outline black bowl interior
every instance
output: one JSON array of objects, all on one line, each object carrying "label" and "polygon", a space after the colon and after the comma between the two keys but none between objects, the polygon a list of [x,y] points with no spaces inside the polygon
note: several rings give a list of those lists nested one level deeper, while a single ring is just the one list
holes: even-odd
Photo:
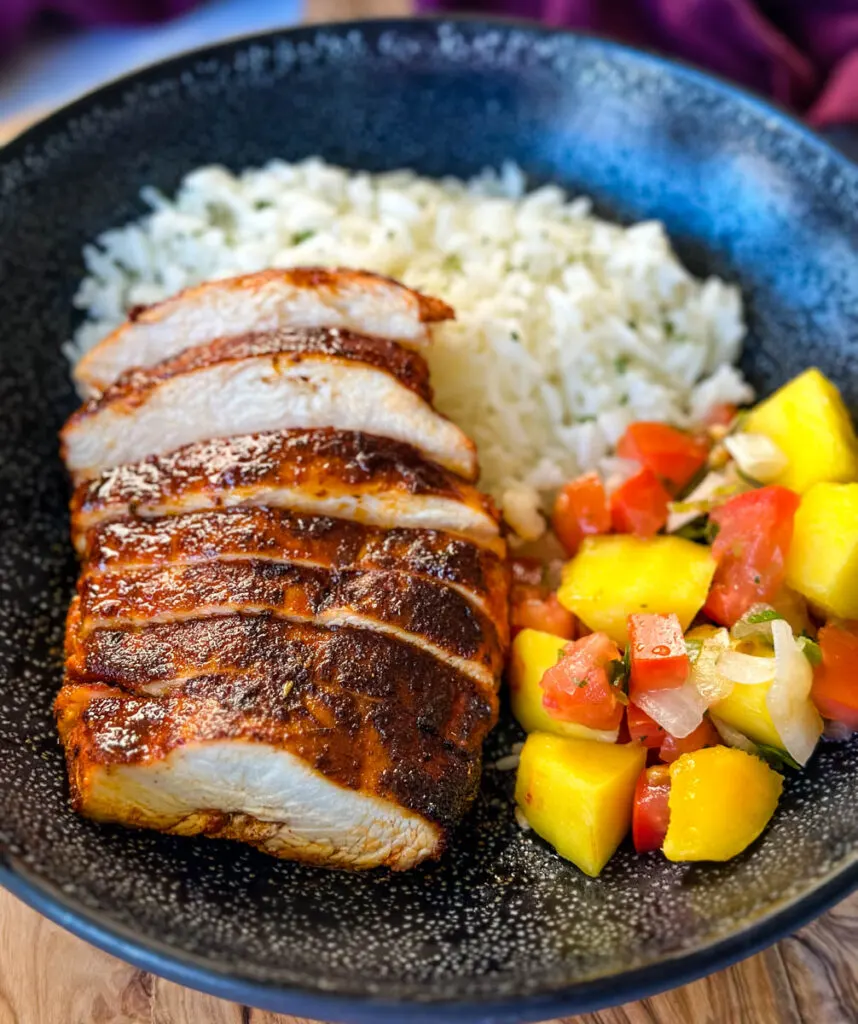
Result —
[{"label": "black bowl interior", "polygon": [[[620,1001],[702,972],[761,944],[854,886],[858,809],[858,745],[827,745],[803,774],[790,778],[773,826],[749,852],[726,865],[673,865],[623,849],[598,880],[589,880],[513,823],[510,775],[487,770],[477,805],[444,861],[404,876],[336,874],[278,862],[235,845],[134,833],[81,821],[70,812],[50,707],[60,680],[63,618],[76,567],[67,536],[67,485],[57,455],[57,429],[75,403],[60,345],[76,324],[70,300],[84,271],[80,249],[90,238],[142,212],[139,189],[148,183],[170,192],[189,169],[214,160],[234,168],[313,154],[369,171],[407,166],[429,175],[467,175],[514,158],[536,182],[552,181],[594,196],[601,211],[622,220],[660,218],[694,271],[720,273],[742,284],[751,323],[744,368],[763,393],[813,362],[833,376],[858,412],[858,172],[813,137],[774,110],[692,71],[595,40],[523,27],[474,22],[442,25],[426,21],[309,28],[237,43],[174,60],[112,85],[39,125],[0,154],[0,406],[0,849],[4,882],[73,929],[153,969],[247,1002],[337,1019],[396,1017],[399,1001],[419,1002],[413,1018],[526,1019]],[[488,744],[488,761],[507,751],[519,734],[507,717]]]}]

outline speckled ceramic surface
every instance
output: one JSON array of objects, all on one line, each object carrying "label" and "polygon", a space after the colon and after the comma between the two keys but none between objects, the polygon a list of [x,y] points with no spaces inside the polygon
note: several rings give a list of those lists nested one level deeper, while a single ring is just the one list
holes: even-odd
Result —
[{"label": "speckled ceramic surface", "polygon": [[[0,530],[0,880],[72,929],[153,970],[242,1001],[328,1019],[536,1019],[635,997],[714,968],[774,938],[845,893],[858,881],[858,746],[826,746],[801,777],[790,778],[778,816],[762,841],[728,866],[677,866],[622,850],[598,880],[590,880],[514,825],[510,775],[487,769],[478,804],[443,862],[400,877],[379,873],[354,877],[283,864],[235,845],[131,833],[78,820],[67,808],[64,773],[49,710],[59,680],[62,622],[75,571],[65,515],[66,483],[57,456],[56,430],[74,403],[60,346],[74,326],[71,297],[83,272],[80,249],[92,236],[141,212],[138,189],[147,182],[169,191],[195,165],[216,160],[237,168],[276,156],[293,159],[312,154],[371,170],[407,165],[425,173],[467,175],[511,156],[538,182],[550,180],[594,195],[603,211],[625,219],[662,218],[691,267],[737,278],[746,293],[751,325],[745,368],[763,391],[813,362],[832,374],[858,408],[858,172],[783,116],[700,75],[597,41],[517,27],[421,22],[297,30],[181,58],[109,87],[35,128],[0,154]],[[489,742],[488,761],[507,751],[519,734],[508,719]]]}]

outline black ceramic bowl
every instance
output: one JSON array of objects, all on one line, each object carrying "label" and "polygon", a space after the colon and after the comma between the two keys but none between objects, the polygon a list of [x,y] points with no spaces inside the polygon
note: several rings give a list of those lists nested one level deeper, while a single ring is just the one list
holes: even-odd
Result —
[{"label": "black ceramic bowl", "polygon": [[[82,821],[71,813],[49,707],[60,680],[62,624],[76,568],[67,535],[67,485],[57,455],[56,431],[75,402],[60,347],[76,325],[70,299],[82,274],[81,247],[101,231],[141,213],[140,188],[149,182],[168,192],[194,166],[217,160],[234,168],[312,154],[369,171],[408,166],[427,174],[471,174],[512,157],[533,177],[593,195],[601,211],[623,220],[659,217],[693,270],[722,274],[742,284],[751,323],[744,368],[763,393],[814,362],[838,381],[854,410],[858,407],[858,171],[797,124],[758,101],[688,69],[596,40],[518,25],[422,22],[372,23],[301,29],[234,43],[178,58],[115,83],[46,120],[0,153],[0,527],[0,881],[44,913],[91,941],[149,970],[238,1001],[329,1020],[537,1020],[639,997],[715,969],[786,933],[850,891],[858,880],[858,746],[824,746],[805,773],[790,778],[773,825],[754,847],[727,865],[676,865],[623,848],[597,881],[587,878],[513,823],[509,775],[488,771],[476,806],[443,861],[405,875],[332,873],[275,861],[236,845],[135,833]],[[508,750],[518,731],[507,717],[488,745],[488,760]]]}]

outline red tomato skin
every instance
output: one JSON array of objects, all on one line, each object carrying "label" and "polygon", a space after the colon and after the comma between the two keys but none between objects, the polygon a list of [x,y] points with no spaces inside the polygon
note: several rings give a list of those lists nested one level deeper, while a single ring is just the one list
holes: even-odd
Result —
[{"label": "red tomato skin", "polygon": [[606,533],[611,529],[611,515],[604,486],[597,473],[588,473],[566,484],[557,495],[552,515],[552,525],[555,533],[568,554],[574,556],[585,536]]},{"label": "red tomato skin", "polygon": [[719,734],[707,717],[689,736],[680,739],[666,734],[659,751],[659,759],[668,765],[684,754],[708,747],[720,745],[721,741]]},{"label": "red tomato skin", "polygon": [[628,616],[629,649],[631,670],[630,685],[630,696],[633,701],[636,693],[658,689],[676,688],[682,686],[688,678],[690,665],[681,625],[676,615],[648,614],[638,614]]},{"label": "red tomato skin", "polygon": [[704,609],[705,615],[722,625],[731,626],[755,603],[770,603],[784,584],[786,559],[792,539],[794,519],[800,500],[798,495],[784,487],[769,485],[732,498],[709,515],[719,529],[712,547],[712,553],[718,564]]},{"label": "red tomato skin", "polygon": [[642,421],[630,425],[617,445],[617,454],[624,458],[632,459],[649,469],[659,478],[669,484],[675,492],[683,488],[706,463],[709,453],[708,445],[701,439],[663,423]]},{"label": "red tomato skin", "polygon": [[546,671],[540,683],[543,690],[543,706],[554,717],[562,721],[574,722],[597,730],[612,730],[619,727],[623,714],[623,705],[617,697],[616,690],[610,683],[606,667],[609,662],[620,657],[618,646],[603,633],[593,633],[566,645],[557,663]]},{"label": "red tomato skin", "polygon": [[644,468],[619,486],[611,496],[610,503],[612,528],[619,533],[629,533],[642,537],[652,536],[665,526],[668,516],[668,505],[671,498],[654,472],[648,468]]},{"label": "red tomato skin", "polygon": [[824,718],[844,723],[854,730],[858,729],[858,623],[839,625],[828,624],[819,630],[818,641],[822,656],[822,664],[815,669],[811,697],[820,713]]},{"label": "red tomato skin", "polygon": [[632,832],[635,849],[639,854],[661,849],[665,838],[669,821],[669,804],[670,778],[668,768],[662,764],[645,769],[641,774],[636,785],[633,806]]},{"label": "red tomato skin", "polygon": [[532,628],[570,640],[575,639],[576,617],[561,605],[555,594],[550,594],[546,597],[531,593],[513,596],[510,615],[511,629],[513,637],[524,628]]},{"label": "red tomato skin", "polygon": [[627,726],[630,739],[640,743],[648,749],[659,749],[667,735],[664,729],[642,710],[631,702],[627,708]]}]

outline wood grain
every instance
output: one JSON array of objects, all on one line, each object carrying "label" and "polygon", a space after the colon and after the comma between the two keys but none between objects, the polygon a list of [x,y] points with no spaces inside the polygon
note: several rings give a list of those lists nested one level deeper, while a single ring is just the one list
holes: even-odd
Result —
[{"label": "wood grain", "polygon": [[360,18],[370,18],[393,17],[409,15],[413,5],[407,0],[308,0],[305,6],[304,20],[309,22],[342,21]]},{"label": "wood grain", "polygon": [[[0,1024],[313,1024],[293,1018],[227,1003],[141,972],[69,935],[0,889]],[[858,893],[825,916],[776,947],[700,981],[641,1002],[551,1024],[858,1024]],[[400,15],[409,12],[409,0],[307,0],[306,19],[314,22]],[[29,117],[0,128],[0,141],[21,129]]]},{"label": "wood grain", "polygon": [[[145,974],[69,935],[0,889],[0,1024],[312,1024],[307,1022],[225,1002]],[[551,1024],[856,1024],[858,1020],[858,897],[857,893],[822,918],[780,944],[726,970],[692,984],[640,1002]]]}]

